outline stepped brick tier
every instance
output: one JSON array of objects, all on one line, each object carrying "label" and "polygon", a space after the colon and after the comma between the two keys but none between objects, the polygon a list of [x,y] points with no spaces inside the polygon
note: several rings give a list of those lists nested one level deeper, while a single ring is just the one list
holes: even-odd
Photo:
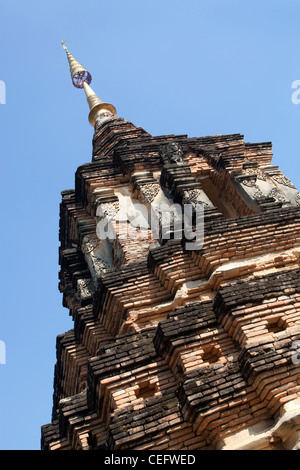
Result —
[{"label": "stepped brick tier", "polygon": [[[272,162],[272,143],[248,144],[240,134],[190,138],[185,135],[153,136],[124,119],[108,114],[104,120],[95,124],[92,161],[77,168],[74,190],[63,191],[60,211],[59,288],[63,296],[63,304],[69,311],[75,327],[57,338],[57,362],[55,368],[52,423],[42,426],[42,450],[178,450],[300,449],[300,194],[290,180]],[[200,248],[187,250],[184,235],[177,237],[170,226],[170,238],[154,237],[150,228],[140,236],[141,229],[131,222],[137,213],[130,210],[116,223],[116,236],[100,237],[96,227],[111,214],[116,214],[125,202],[131,210],[143,205],[150,215],[152,206],[158,203],[192,205],[194,212],[200,204],[204,209],[204,241]]]}]

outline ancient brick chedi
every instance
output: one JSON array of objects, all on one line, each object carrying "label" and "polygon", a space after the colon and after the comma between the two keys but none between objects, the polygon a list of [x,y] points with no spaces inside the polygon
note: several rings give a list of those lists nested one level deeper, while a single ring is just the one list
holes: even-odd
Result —
[{"label": "ancient brick chedi", "polygon": [[[60,212],[60,290],[75,327],[57,338],[57,362],[55,368],[52,423],[42,427],[41,447],[48,450],[99,449],[124,450],[296,449],[300,446],[300,195],[294,184],[273,164],[271,143],[246,143],[240,134],[192,138],[182,135],[154,136],[117,115],[113,106],[100,100],[90,87],[91,76],[67,51],[73,83],[85,91],[90,109],[89,119],[94,128],[92,161],[77,168],[74,190],[63,191]],[[171,222],[168,237],[162,236],[163,214],[158,212],[158,235],[154,237],[149,225],[136,222],[151,216],[152,208],[163,203],[165,207],[190,205],[194,215],[199,207],[204,208],[204,240],[196,249],[187,249],[184,230],[178,235]],[[108,230],[108,223],[126,207],[124,214],[116,220],[114,233]],[[98,234],[105,221],[107,237]],[[198,222],[193,216],[192,226]]]}]

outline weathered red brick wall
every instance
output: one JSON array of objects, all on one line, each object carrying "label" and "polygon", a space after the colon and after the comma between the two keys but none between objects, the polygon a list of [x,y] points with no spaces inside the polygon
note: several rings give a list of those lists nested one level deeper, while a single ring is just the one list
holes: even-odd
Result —
[{"label": "weathered red brick wall", "polygon": [[[194,138],[173,135],[154,137],[125,120],[113,118],[94,131],[92,162],[83,165],[76,171],[75,190],[63,191],[60,212],[60,288],[65,306],[74,320],[74,329],[57,337],[57,361],[55,369],[52,423],[42,427],[42,449],[172,449],[191,450],[233,448],[269,449],[296,448],[298,444],[291,415],[299,415],[300,367],[295,353],[300,342],[300,234],[300,194],[277,167],[272,166],[271,143],[247,144],[240,134]],[[204,243],[200,250],[186,250],[184,238],[165,240],[154,238],[150,230],[142,235],[133,225],[129,216],[116,225],[116,237],[103,242],[97,235],[97,225],[103,216],[119,209],[124,201],[138,201],[149,211],[157,200],[178,204],[204,204]]]}]

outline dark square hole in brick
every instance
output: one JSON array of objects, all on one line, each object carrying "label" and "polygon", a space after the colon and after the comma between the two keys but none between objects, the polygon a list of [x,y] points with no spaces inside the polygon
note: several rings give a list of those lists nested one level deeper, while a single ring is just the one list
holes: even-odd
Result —
[{"label": "dark square hole in brick", "polygon": [[287,323],[284,319],[280,318],[275,318],[273,319],[269,319],[268,321],[267,328],[270,333],[277,333],[283,331],[288,327]]},{"label": "dark square hole in brick", "polygon": [[154,383],[150,383],[150,381],[146,381],[139,384],[138,385],[138,389],[136,389],[135,393],[137,398],[147,398],[152,397],[155,393],[157,389],[156,384]]},{"label": "dark square hole in brick", "polygon": [[217,363],[222,354],[219,348],[217,348],[214,346],[210,346],[203,348],[204,352],[204,353],[202,357],[203,362],[207,362],[211,364],[216,363]]}]

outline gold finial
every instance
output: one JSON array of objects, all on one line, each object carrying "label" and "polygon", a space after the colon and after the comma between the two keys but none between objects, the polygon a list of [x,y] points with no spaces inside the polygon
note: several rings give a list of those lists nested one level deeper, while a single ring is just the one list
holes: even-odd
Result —
[{"label": "gold finial", "polygon": [[82,66],[70,53],[67,48],[65,44],[66,40],[62,41],[61,42],[61,43],[67,54],[70,70],[73,85],[77,88],[83,88],[83,83],[87,83],[90,84],[92,80],[92,78],[90,74],[85,67]]},{"label": "gold finial", "polygon": [[89,121],[92,126],[96,125],[95,124],[95,120],[97,116],[100,112],[104,110],[114,115],[116,115],[116,109],[112,104],[108,103],[104,103],[96,94],[89,85],[85,82],[83,85],[90,111],[89,116]]},{"label": "gold finial", "polygon": [[66,40],[60,42],[61,43],[67,54],[73,85],[78,88],[84,88],[90,111],[89,116],[89,121],[92,126],[95,126],[95,121],[100,118],[100,114],[102,120],[112,115],[116,115],[116,109],[112,104],[108,103],[103,103],[89,85],[92,79],[90,74],[70,53],[67,48],[65,44]]},{"label": "gold finial", "polygon": [[61,42],[61,43],[64,49],[67,50],[67,47],[65,45],[66,40],[62,41]]}]

